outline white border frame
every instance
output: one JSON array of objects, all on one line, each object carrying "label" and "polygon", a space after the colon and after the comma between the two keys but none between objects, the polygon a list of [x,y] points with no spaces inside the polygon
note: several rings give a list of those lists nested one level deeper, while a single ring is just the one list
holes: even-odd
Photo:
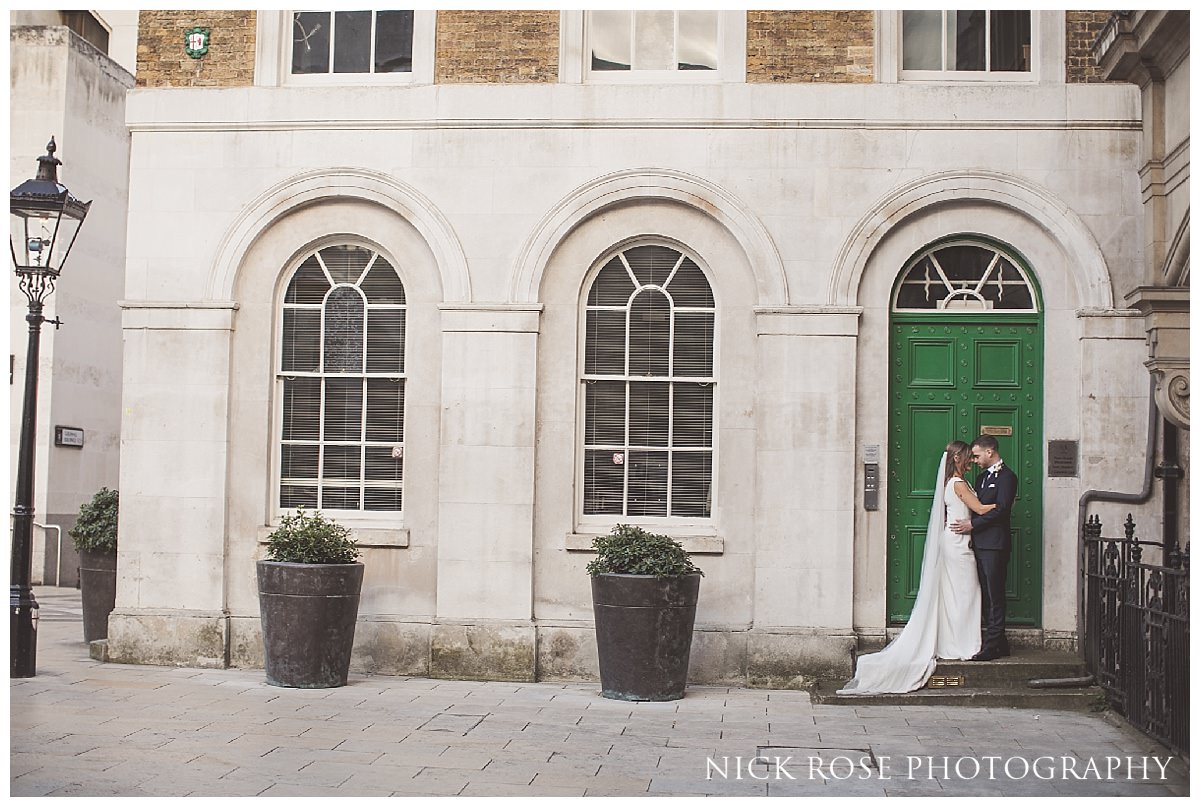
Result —
[{"label": "white border frame", "polygon": [[876,11],[876,81],[880,83],[928,83],[967,84],[1014,83],[1023,84],[1046,83],[1066,83],[1066,28],[1064,11],[1031,10],[1031,70],[1027,73],[982,72],[976,71],[901,71],[902,44],[901,11],[897,10]]},{"label": "white border frame", "polygon": [[746,11],[720,11],[718,22],[719,67],[716,71],[696,70],[665,70],[591,71],[587,57],[586,11],[582,10],[563,10],[560,16],[559,82],[575,84],[695,84],[744,83],[746,79]]},{"label": "white border frame", "polygon": [[292,10],[259,10],[257,14],[256,58],[254,84],[258,86],[354,86],[377,85],[424,85],[433,83],[436,40],[436,12],[432,10],[414,10],[412,71],[407,73],[372,74],[368,73],[339,73],[292,75],[291,70],[291,30]]}]

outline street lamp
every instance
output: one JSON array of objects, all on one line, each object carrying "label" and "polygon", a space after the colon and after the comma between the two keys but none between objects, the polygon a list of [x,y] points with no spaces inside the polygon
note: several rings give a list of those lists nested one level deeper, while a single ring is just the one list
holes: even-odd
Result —
[{"label": "street lamp", "polygon": [[36,177],[21,184],[10,192],[11,233],[10,246],[19,287],[28,300],[29,331],[15,501],[12,517],[11,616],[11,678],[33,677],[36,673],[36,612],[38,607],[31,588],[32,566],[33,478],[35,452],[38,372],[41,324],[48,321],[58,327],[62,322],[43,318],[43,302],[52,292],[91,203],[79,202],[57,180],[57,168],[62,162],[54,156],[56,145],[52,136],[46,155],[38,158],[39,165]]}]

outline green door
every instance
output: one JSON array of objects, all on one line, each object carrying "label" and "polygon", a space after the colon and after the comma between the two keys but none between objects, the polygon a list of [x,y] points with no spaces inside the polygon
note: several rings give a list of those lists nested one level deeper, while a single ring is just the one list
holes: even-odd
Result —
[{"label": "green door", "polygon": [[[887,610],[889,622],[906,622],[915,599],[936,471],[945,445],[954,438],[969,443],[983,431],[996,435],[1004,461],[1019,476],[1019,491],[1012,518],[1013,539],[1008,578],[1008,624],[1037,627],[1041,623],[1042,491],[1042,339],[1038,315],[1010,314],[1001,318],[983,311],[977,313],[892,313],[889,356],[889,400]],[[974,468],[967,481],[974,482]]]},{"label": "green door", "polygon": [[1032,271],[1015,249],[983,235],[959,234],[929,244],[906,264],[894,289],[889,338],[889,437],[887,482],[888,530],[886,604],[889,623],[907,621],[916,595],[937,467],[946,443],[955,438],[968,442],[983,432],[996,436],[1002,456],[1021,480],[1012,518],[1013,539],[1007,584],[1009,625],[1037,626],[1041,625],[1043,349],[1041,306]]}]

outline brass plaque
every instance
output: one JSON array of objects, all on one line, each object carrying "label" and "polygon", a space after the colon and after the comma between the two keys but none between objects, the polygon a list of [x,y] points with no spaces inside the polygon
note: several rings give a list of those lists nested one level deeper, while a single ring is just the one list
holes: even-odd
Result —
[{"label": "brass plaque", "polygon": [[1052,477],[1078,477],[1078,442],[1073,440],[1049,440],[1047,454],[1048,461],[1047,476]]},{"label": "brass plaque", "polygon": [[930,678],[927,685],[930,688],[959,687],[965,685],[965,676],[961,675],[943,676],[934,675]]},{"label": "brass plaque", "polygon": [[1013,431],[1011,426],[985,426],[987,425],[981,427],[981,435],[1000,436],[1012,436]]}]

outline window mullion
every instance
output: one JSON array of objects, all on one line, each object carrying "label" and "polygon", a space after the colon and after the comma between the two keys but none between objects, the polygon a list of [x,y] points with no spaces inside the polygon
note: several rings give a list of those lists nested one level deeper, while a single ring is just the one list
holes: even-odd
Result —
[{"label": "window mullion", "polygon": [[671,516],[673,512],[672,494],[674,447],[673,431],[674,425],[674,382],[668,382],[668,422],[667,445],[667,456],[668,462],[666,487],[667,517]]}]

